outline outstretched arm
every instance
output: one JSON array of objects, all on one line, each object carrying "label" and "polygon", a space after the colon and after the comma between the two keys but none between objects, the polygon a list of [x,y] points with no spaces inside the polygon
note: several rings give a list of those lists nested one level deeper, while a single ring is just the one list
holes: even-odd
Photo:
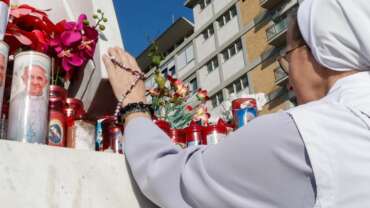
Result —
[{"label": "outstretched arm", "polygon": [[290,117],[284,113],[258,118],[246,127],[235,132],[216,145],[194,147],[183,150],[172,144],[167,136],[147,118],[138,116],[129,121],[125,129],[126,133],[125,152],[135,179],[145,195],[154,202],[162,207],[256,207],[260,208],[273,207],[295,208],[300,207],[313,207],[315,198],[312,184],[313,175],[309,163],[306,158],[304,145]]},{"label": "outstretched arm", "polygon": [[[314,192],[312,171],[306,155],[305,148],[295,124],[288,114],[282,113],[261,117],[254,120],[246,127],[239,130],[230,135],[217,145],[193,147],[184,150],[171,143],[169,139],[150,119],[146,114],[136,113],[126,118],[125,134],[126,138],[125,147],[125,153],[134,177],[144,194],[159,206],[164,207],[256,207],[260,208],[275,207],[293,208],[300,207],[313,207],[315,197]],[[109,78],[115,94],[118,98],[128,89],[133,79],[131,74],[118,68],[112,63],[106,54],[103,58],[108,70]],[[135,59],[129,54],[118,48],[109,49],[109,55],[113,56],[123,64],[133,70],[140,71]],[[144,84],[141,80],[133,89],[131,94],[124,100],[123,105],[138,102],[145,102],[145,89]]]}]

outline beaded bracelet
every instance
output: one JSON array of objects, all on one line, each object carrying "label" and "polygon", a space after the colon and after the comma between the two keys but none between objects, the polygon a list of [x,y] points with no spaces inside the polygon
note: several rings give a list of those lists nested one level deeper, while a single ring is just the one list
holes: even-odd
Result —
[{"label": "beaded bracelet", "polygon": [[111,62],[116,66],[128,72],[129,72],[136,77],[136,78],[130,86],[128,90],[124,93],[123,93],[118,101],[115,111],[114,117],[116,122],[118,121],[119,113],[120,115],[120,110],[122,106],[122,104],[125,98],[129,95],[140,80],[145,80],[145,75],[141,72],[133,70],[125,66],[119,62],[113,57],[110,57]]},{"label": "beaded bracelet", "polygon": [[134,113],[146,113],[150,116],[154,115],[153,114],[153,112],[151,105],[142,103],[144,102],[139,102],[137,103],[131,103],[120,109],[120,114],[118,119],[118,123],[119,122],[125,123],[126,118],[131,114]]}]

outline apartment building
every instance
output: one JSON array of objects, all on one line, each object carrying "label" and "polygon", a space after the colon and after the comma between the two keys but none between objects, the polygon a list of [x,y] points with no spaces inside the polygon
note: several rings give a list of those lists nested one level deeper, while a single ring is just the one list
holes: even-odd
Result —
[{"label": "apartment building", "polygon": [[[261,112],[263,114],[289,108],[292,104],[292,95],[286,89],[287,77],[279,68],[275,60],[278,54],[285,49],[286,18],[284,16],[288,10],[297,4],[296,0],[285,1],[281,0],[186,0],[185,6],[193,9],[194,23],[184,18],[180,18],[155,40],[165,57],[160,66],[160,70],[165,74],[170,74],[190,84],[192,92],[199,88],[207,89],[211,99],[207,104],[213,116],[218,117],[224,110],[224,102],[233,98],[254,93],[266,93],[267,104]],[[146,85],[149,89],[154,85],[153,70],[148,57],[149,47],[137,57],[139,65],[147,75]]]},{"label": "apartment building", "polygon": [[248,50],[247,59],[249,64],[248,75],[252,88],[254,92],[261,92],[267,94],[267,104],[261,113],[263,114],[291,108],[295,103],[295,98],[292,92],[288,91],[287,86],[287,76],[282,70],[276,60],[278,55],[286,50],[286,35],[288,23],[287,16],[288,11],[300,3],[296,0],[240,0],[240,7],[241,21],[245,32],[242,37],[243,42]]}]

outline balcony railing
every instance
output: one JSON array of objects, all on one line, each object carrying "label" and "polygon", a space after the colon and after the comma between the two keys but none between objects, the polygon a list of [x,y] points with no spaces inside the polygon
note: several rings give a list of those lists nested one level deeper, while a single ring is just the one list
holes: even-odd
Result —
[{"label": "balcony railing", "polygon": [[271,9],[283,0],[260,0],[260,3],[261,7],[262,7],[266,9]]},{"label": "balcony railing", "polygon": [[276,19],[280,17],[285,14],[293,8],[297,6],[298,5],[298,1],[296,0],[291,0],[287,1],[284,1],[280,4],[278,6],[274,7],[274,9],[272,13],[272,19]]},{"label": "balcony railing", "polygon": [[284,19],[270,27],[266,30],[266,33],[267,39],[270,44],[277,45],[284,41],[285,40],[285,36],[287,29],[288,25],[288,21],[286,17],[285,19]]},{"label": "balcony railing", "polygon": [[284,70],[280,67],[279,67],[274,70],[275,82],[276,84],[280,84],[284,82],[284,81],[288,79],[288,76]]}]

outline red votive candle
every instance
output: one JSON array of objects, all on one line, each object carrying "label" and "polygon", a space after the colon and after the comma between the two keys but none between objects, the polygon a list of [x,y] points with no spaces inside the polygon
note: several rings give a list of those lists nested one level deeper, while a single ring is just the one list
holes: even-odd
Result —
[{"label": "red votive candle", "polygon": [[123,135],[122,130],[121,128],[113,124],[108,127],[108,138],[107,138],[109,142],[109,147],[114,153],[118,153],[122,154],[123,152],[122,144],[121,142],[121,138]]},{"label": "red votive candle", "polygon": [[169,136],[172,142],[182,148],[185,148],[186,146],[186,138],[183,132],[185,130],[181,129],[172,129],[174,128],[170,129],[170,133]]},{"label": "red votive candle", "polygon": [[52,97],[50,98],[49,99],[49,128],[47,144],[51,146],[55,146],[64,147],[66,144],[66,119],[65,115],[63,111],[64,107],[64,101],[62,98],[58,97]]},{"label": "red votive candle", "polygon": [[186,141],[187,147],[196,146],[201,144],[202,142],[202,127],[194,122],[193,122],[185,129],[186,135]]},{"label": "red votive candle", "polygon": [[216,124],[218,125],[213,125],[205,127],[204,128],[205,133],[204,134],[203,140],[203,144],[209,144],[207,145],[215,144],[219,143],[222,139],[226,137],[227,133],[227,129],[226,126],[221,124]]},{"label": "red votive candle", "polygon": [[76,134],[75,132],[76,128],[75,123],[77,120],[81,120],[83,116],[85,113],[82,102],[80,100],[72,98],[67,98],[66,101],[66,107],[64,110],[66,117],[67,134],[66,141],[66,146],[71,148],[75,148],[76,142]]}]

